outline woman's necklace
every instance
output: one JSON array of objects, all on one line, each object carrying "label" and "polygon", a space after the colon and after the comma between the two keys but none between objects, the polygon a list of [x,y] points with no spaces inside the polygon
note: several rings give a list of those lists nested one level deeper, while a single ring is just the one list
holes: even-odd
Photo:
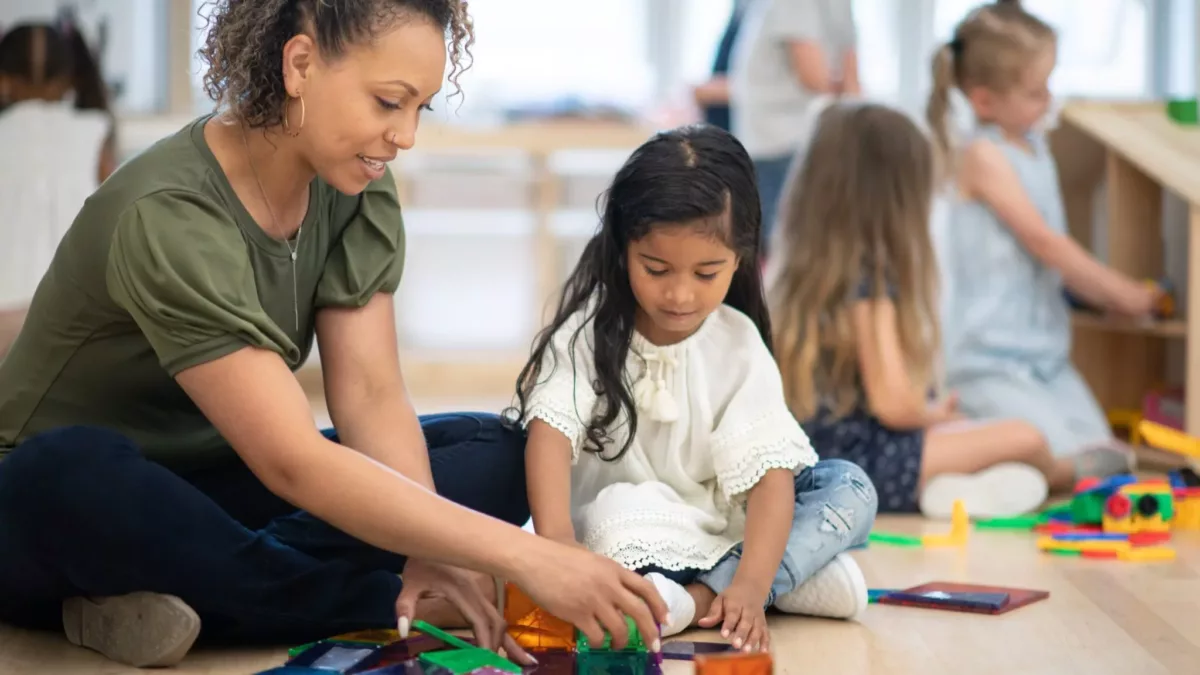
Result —
[{"label": "woman's necklace", "polygon": [[276,234],[282,238],[290,253],[292,278],[295,331],[299,334],[297,275],[296,267],[302,227],[298,228],[295,239],[295,245],[285,236],[280,228],[269,199],[265,191],[252,157],[245,126],[241,126],[241,132],[249,164],[272,222],[272,228]]}]

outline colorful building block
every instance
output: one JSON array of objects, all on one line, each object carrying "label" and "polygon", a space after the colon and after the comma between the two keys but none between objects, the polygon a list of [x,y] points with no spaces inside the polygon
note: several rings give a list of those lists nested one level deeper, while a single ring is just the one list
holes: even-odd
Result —
[{"label": "colorful building block", "polygon": [[1168,561],[1176,559],[1176,550],[1165,547],[1137,547],[1126,550],[1117,552],[1117,558],[1124,561],[1135,562],[1145,562]]},{"label": "colorful building block", "polygon": [[526,594],[513,583],[505,584],[504,615],[510,636],[522,647],[527,650],[574,650],[576,643],[576,630],[573,625],[551,614],[540,607]]},{"label": "colorful building block", "polygon": [[661,654],[662,658],[666,660],[692,660],[699,655],[708,654],[720,654],[734,651],[733,646],[727,643],[680,641],[674,641],[663,644]]},{"label": "colorful building block", "polygon": [[1200,529],[1200,487],[1183,487],[1173,489],[1175,505],[1175,515],[1171,523],[1172,528],[1184,530],[1195,530]]},{"label": "colorful building block", "polygon": [[378,665],[380,658],[380,646],[357,643],[341,643],[329,641],[319,643],[288,661],[285,665],[292,667],[311,668],[342,673],[354,673],[370,669]]},{"label": "colorful building block", "polygon": [[498,654],[489,650],[481,648],[471,648],[469,649],[458,649],[424,653],[419,657],[422,662],[443,668],[453,675],[465,675],[476,672],[484,668],[490,668],[509,673],[521,673],[521,667],[512,662],[505,659]]},{"label": "colorful building block", "polygon": [[589,651],[577,653],[576,658],[576,674],[581,675],[649,675],[659,673],[661,669],[656,661],[648,653],[629,651]]},{"label": "colorful building block", "polygon": [[697,656],[695,662],[695,675],[773,675],[774,671],[773,660],[769,653],[756,653],[752,654],[736,653],[738,654]]},{"label": "colorful building block", "polygon": [[1133,533],[1146,531],[1164,532],[1169,530],[1174,511],[1172,489],[1165,483],[1142,482],[1123,486],[1106,500],[1102,524],[1105,532]]},{"label": "colorful building block", "polygon": [[[623,649],[614,651],[648,653],[648,647],[635,622],[631,617],[625,617],[628,635],[627,645]],[[586,635],[577,631],[576,648],[579,653],[607,651],[612,651],[612,636],[606,632],[602,644],[598,646],[591,645]]]},{"label": "colorful building block", "polygon": [[927,534],[922,536],[922,544],[927,547],[966,546],[970,529],[969,517],[964,504],[962,500],[956,500],[952,505],[951,530],[946,534]]},{"label": "colorful building block", "polygon": [[912,547],[919,547],[923,544],[921,537],[901,534],[882,532],[871,532],[868,537],[868,542],[881,544]]}]

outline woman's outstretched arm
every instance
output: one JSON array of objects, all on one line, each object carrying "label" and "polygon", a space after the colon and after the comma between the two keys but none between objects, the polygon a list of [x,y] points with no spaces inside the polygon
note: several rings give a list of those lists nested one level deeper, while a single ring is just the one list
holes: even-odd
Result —
[{"label": "woman's outstretched arm", "polygon": [[405,388],[398,355],[393,295],[378,293],[362,308],[325,308],[318,313],[316,321],[318,342],[321,346],[322,366],[326,400],[331,418],[342,443],[371,457],[433,491],[434,486],[427,449],[418,417]]},{"label": "woman's outstretched arm", "polygon": [[657,641],[657,623],[666,623],[667,609],[652,584],[607,559],[535,536],[509,524],[452,503],[369,456],[323,438],[314,425],[307,398],[282,359],[271,351],[248,347],[177,374],[178,382],[268,489],[350,535],[385,550],[479,571],[515,581],[543,607],[580,628],[590,639],[603,640],[602,628],[609,631],[618,647],[629,639],[621,614],[633,617],[643,635]]}]

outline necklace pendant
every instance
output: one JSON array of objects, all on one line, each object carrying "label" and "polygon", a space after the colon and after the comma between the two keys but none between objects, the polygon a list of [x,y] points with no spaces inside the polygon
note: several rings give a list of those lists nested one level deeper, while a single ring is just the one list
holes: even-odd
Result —
[{"label": "necklace pendant", "polygon": [[294,262],[297,260],[298,251],[293,250],[290,253],[291,260]]}]

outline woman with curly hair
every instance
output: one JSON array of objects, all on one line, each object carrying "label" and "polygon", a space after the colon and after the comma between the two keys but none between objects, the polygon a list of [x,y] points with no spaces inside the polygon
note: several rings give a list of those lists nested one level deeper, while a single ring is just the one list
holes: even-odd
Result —
[{"label": "woman with curly hair", "polygon": [[[620,646],[629,637],[622,617],[629,614],[652,645],[667,612],[651,583],[602,557],[521,531],[529,515],[524,478],[524,438],[492,416],[463,414],[418,418],[407,396],[398,360],[392,295],[401,279],[406,239],[389,161],[413,145],[420,114],[441,86],[449,51],[452,84],[467,65],[473,29],[461,0],[223,0],[213,5],[205,57],[207,90],[221,105],[122,166],[83,207],[33,299],[27,323],[0,369],[0,621],[64,630],[71,641],[133,666],[171,665],[182,659],[204,626],[205,638],[299,643],[355,629],[397,627],[403,635],[415,617],[448,627],[471,626],[481,644],[528,664],[530,657],[507,638],[494,598],[497,578],[512,580],[550,611],[597,641],[606,628]],[[329,410],[337,431],[319,432],[293,371],[305,361],[315,339],[319,339]]]}]

